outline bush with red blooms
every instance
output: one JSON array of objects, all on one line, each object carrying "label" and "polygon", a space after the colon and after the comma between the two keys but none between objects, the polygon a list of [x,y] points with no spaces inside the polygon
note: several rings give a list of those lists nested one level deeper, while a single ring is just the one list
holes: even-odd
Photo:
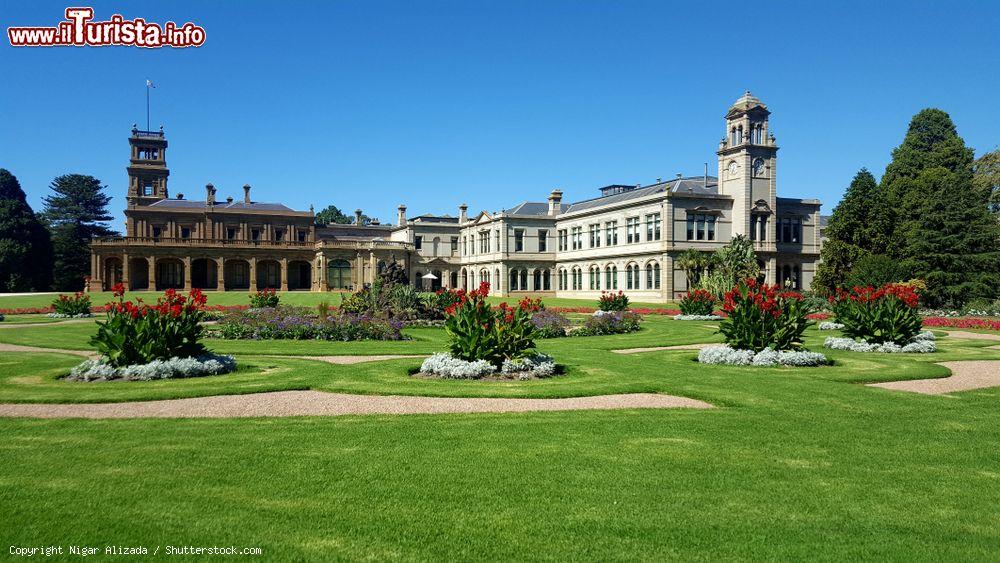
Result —
[{"label": "bush with red blooms", "polygon": [[689,315],[708,316],[713,314],[716,299],[712,293],[703,289],[695,289],[685,294],[679,304],[682,315]]},{"label": "bush with red blooms", "polygon": [[776,351],[800,349],[802,344],[802,336],[809,323],[807,316],[809,312],[801,294],[789,291],[782,291],[778,285],[759,284],[756,279],[748,278],[724,295],[723,310],[727,315],[720,324],[719,330],[730,347],[757,352],[770,348]]},{"label": "bush with red blooms", "polygon": [[91,296],[82,292],[77,292],[73,296],[61,294],[54,300],[52,304],[53,312],[58,315],[68,316],[71,317],[88,315],[91,311]]},{"label": "bush with red blooms", "polygon": [[150,305],[137,298],[135,302],[124,300],[125,289],[121,283],[112,288],[117,301],[107,304],[106,321],[98,323],[98,332],[90,341],[110,365],[117,367],[148,363],[154,360],[167,360],[174,357],[197,357],[207,353],[200,341],[206,296],[196,288],[185,296],[169,288],[155,305]]},{"label": "bush with red blooms", "polygon": [[629,302],[629,298],[625,295],[623,291],[620,290],[616,293],[602,291],[599,301],[599,309],[603,311],[623,311],[628,310]]},{"label": "bush with red blooms", "polygon": [[534,348],[537,329],[532,322],[532,315],[541,309],[540,299],[523,298],[515,307],[502,302],[496,309],[485,303],[491,286],[484,281],[475,291],[454,290],[456,301],[445,309],[445,327],[448,337],[449,350],[452,357],[471,362],[484,359],[499,370],[505,360],[513,360],[525,357],[528,350]]},{"label": "bush with red blooms", "polygon": [[249,295],[250,307],[255,309],[266,308],[276,308],[279,303],[279,297],[275,290],[270,288],[265,288]]},{"label": "bush with red blooms", "polygon": [[878,288],[870,287],[855,287],[849,290],[840,289],[829,299],[837,321],[844,325],[843,332],[845,336],[873,343],[893,342],[899,345],[906,345],[921,331],[922,320],[918,310],[919,295],[911,285],[891,283]]}]

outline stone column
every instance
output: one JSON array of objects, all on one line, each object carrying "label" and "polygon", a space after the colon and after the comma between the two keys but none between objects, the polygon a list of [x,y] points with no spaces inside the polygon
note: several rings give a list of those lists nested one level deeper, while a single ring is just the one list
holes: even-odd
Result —
[{"label": "stone column", "polygon": [[280,290],[284,292],[288,291],[288,261],[286,257],[281,258],[281,270],[280,274],[281,278],[280,285]]},{"label": "stone column", "polygon": [[190,256],[186,256],[183,258],[184,270],[184,291],[191,291],[192,287],[192,282],[191,267],[192,261]]},{"label": "stone column", "polygon": [[130,258],[127,252],[123,252],[122,257],[122,279],[121,281],[126,290],[131,289],[129,280],[130,276],[129,263]]},{"label": "stone column", "polygon": [[661,298],[665,301],[673,299],[674,273],[674,269],[673,258],[665,252],[662,257],[661,270]]},{"label": "stone column", "polygon": [[151,254],[148,258],[148,285],[147,289],[150,291],[156,291],[156,257]]},{"label": "stone column", "polygon": [[258,258],[254,257],[249,258],[250,278],[250,291],[255,292],[258,290],[257,285],[257,259]]},{"label": "stone column", "polygon": [[221,257],[215,259],[216,263],[217,289],[217,291],[225,291],[225,282],[224,267],[225,259]]},{"label": "stone column", "polygon": [[327,275],[326,258],[321,252],[317,257],[316,261],[317,265],[316,270],[316,277],[319,281],[318,286],[319,291],[328,292],[329,288]]}]

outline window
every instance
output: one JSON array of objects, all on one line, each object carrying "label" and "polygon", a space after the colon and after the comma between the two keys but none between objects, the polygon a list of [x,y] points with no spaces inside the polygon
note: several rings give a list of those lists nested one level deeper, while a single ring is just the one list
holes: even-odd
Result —
[{"label": "window", "polygon": [[524,241],[525,231],[522,229],[514,229],[514,252],[524,252]]},{"label": "window", "polygon": [[307,231],[303,230],[298,230],[297,233],[297,238],[298,242],[304,242],[306,241]]},{"label": "window", "polygon": [[499,230],[495,230],[494,232],[495,236],[495,248],[497,252],[499,252],[501,247],[501,243],[500,232]]},{"label": "window", "polygon": [[582,227],[572,227],[572,250],[578,250],[583,248],[582,239]]},{"label": "window", "polygon": [[626,240],[628,244],[636,243],[640,242],[639,222],[639,217],[626,218]]},{"label": "window", "polygon": [[799,218],[787,218],[779,219],[779,227],[777,235],[778,242],[795,243],[800,243],[802,239],[802,220]]},{"label": "window", "polygon": [[618,238],[617,229],[618,221],[610,221],[605,223],[605,242],[606,246],[612,246],[618,244]]},{"label": "window", "polygon": [[661,240],[661,217],[659,213],[646,215],[646,241]]},{"label": "window", "polygon": [[600,270],[598,266],[591,266],[589,270],[589,290],[600,290]]},{"label": "window", "polygon": [[260,240],[260,229],[256,228],[252,229],[251,230],[251,240],[255,242]]},{"label": "window", "polygon": [[236,239],[236,235],[237,229],[233,227],[227,227],[226,230],[226,236],[227,240],[234,240]]},{"label": "window", "polygon": [[592,224],[588,226],[589,238],[589,248],[593,248],[600,247],[601,243],[601,233],[599,224]]},{"label": "window", "polygon": [[276,229],[274,232],[275,240],[279,242],[283,240],[284,234],[284,230],[280,229]]},{"label": "window", "polygon": [[660,289],[660,267],[658,263],[653,262],[646,264],[646,289]]},{"label": "window", "polygon": [[558,290],[568,290],[568,278],[566,269],[560,269],[558,273]]},{"label": "window", "polygon": [[154,226],[152,230],[152,236],[154,241],[159,241],[160,238],[162,233],[162,228],[157,226]]},{"label": "window", "polygon": [[636,264],[631,264],[626,266],[626,289],[632,290],[633,289],[640,289],[640,277],[639,279],[640,267]]},{"label": "window", "polygon": [[538,230],[538,252],[547,252],[547,230]]},{"label": "window", "polygon": [[717,217],[713,214],[688,214],[686,219],[687,227],[687,240],[715,240],[716,236],[716,225]]},{"label": "window", "polygon": [[561,229],[557,231],[557,239],[558,251],[564,251],[568,250],[568,231],[565,229]]},{"label": "window", "polygon": [[414,237],[414,246],[416,250],[421,250],[422,248],[422,236],[418,235]]},{"label": "window", "polygon": [[518,291],[518,274],[516,269],[511,269],[509,272],[509,281],[508,286],[510,291]]},{"label": "window", "polygon": [[184,239],[189,239],[191,234],[191,231],[189,227],[181,227],[181,238]]},{"label": "window", "polygon": [[541,289],[542,285],[541,270],[537,269],[533,273],[533,284],[532,289],[536,291]]},{"label": "window", "polygon": [[528,273],[527,269],[521,269],[519,273],[520,281],[520,286],[521,290],[528,290]]},{"label": "window", "polygon": [[452,253],[454,253],[458,251],[459,243],[459,239],[460,238],[452,236],[450,242],[450,248]]},{"label": "window", "polygon": [[551,270],[545,269],[542,275],[542,288],[545,292],[551,290]]},{"label": "window", "polygon": [[574,267],[572,275],[572,286],[573,290],[582,290],[583,285],[582,280],[582,270],[578,267]]},{"label": "window", "polygon": [[478,234],[479,240],[479,251],[484,254],[490,252],[490,235],[489,231],[482,231]]}]

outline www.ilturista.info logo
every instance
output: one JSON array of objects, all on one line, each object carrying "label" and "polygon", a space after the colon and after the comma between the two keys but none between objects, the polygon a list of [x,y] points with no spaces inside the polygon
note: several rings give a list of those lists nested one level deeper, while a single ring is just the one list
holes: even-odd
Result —
[{"label": "www.ilturista.info logo", "polygon": [[190,47],[199,47],[204,44],[206,38],[205,29],[190,22],[179,26],[173,22],[169,21],[162,25],[146,21],[142,18],[127,20],[118,14],[113,15],[109,21],[92,21],[95,11],[89,7],[70,7],[65,10],[66,21],[62,21],[53,27],[9,27],[7,31],[10,44],[16,47],[41,46],[133,46],[148,48],[171,47],[179,48]]}]

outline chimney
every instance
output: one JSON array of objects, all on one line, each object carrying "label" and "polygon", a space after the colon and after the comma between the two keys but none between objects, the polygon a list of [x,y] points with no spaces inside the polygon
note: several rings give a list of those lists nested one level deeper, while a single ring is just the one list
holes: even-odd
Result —
[{"label": "chimney", "polygon": [[232,196],[228,196],[226,199],[227,204],[231,204],[233,202],[233,198]]},{"label": "chimney", "polygon": [[406,206],[402,204],[398,205],[397,226],[404,226],[407,224],[406,211]]},{"label": "chimney", "polygon": [[206,205],[210,206],[215,205],[215,195],[216,191],[213,185],[210,183],[205,185],[206,191]]},{"label": "chimney", "polygon": [[557,215],[561,212],[562,191],[558,189],[554,189],[548,198],[548,215],[553,216]]},{"label": "chimney", "polygon": [[468,220],[467,212],[468,208],[467,204],[464,203],[459,206],[459,224],[465,224]]},{"label": "chimney", "polygon": [[707,190],[708,184],[708,162],[704,163],[704,173],[703,188]]},{"label": "chimney", "polygon": [[178,200],[182,200],[184,199],[184,195],[183,193],[179,193],[176,195],[176,199]]},{"label": "chimney", "polygon": [[248,183],[243,186],[244,194],[244,203],[248,203],[247,204],[251,203],[250,193],[251,187]]},{"label": "chimney", "polygon": [[361,209],[356,209],[354,213],[355,215],[355,219],[354,224],[358,226],[362,225],[362,215],[363,213]]}]

